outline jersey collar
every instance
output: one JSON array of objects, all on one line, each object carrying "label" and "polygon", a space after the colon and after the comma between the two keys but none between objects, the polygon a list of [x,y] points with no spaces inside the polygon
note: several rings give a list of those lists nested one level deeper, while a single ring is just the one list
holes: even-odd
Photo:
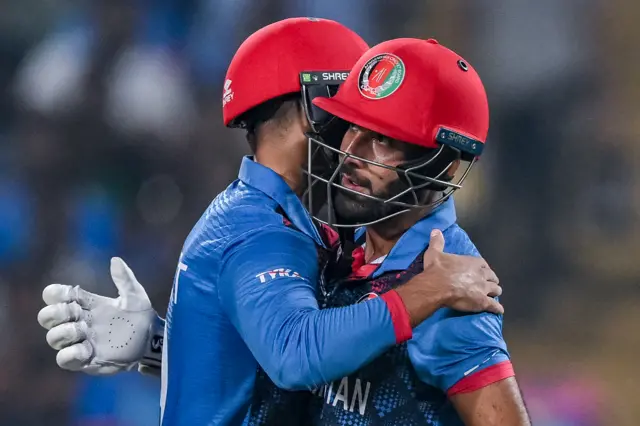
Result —
[{"label": "jersey collar", "polygon": [[[419,221],[406,231],[398,241],[379,267],[375,271],[372,277],[375,278],[386,272],[391,271],[406,270],[420,253],[424,251],[428,245],[430,238],[430,234],[433,229],[438,229],[443,231],[453,225],[457,219],[453,197],[449,197],[449,199],[439,206],[430,214]],[[357,229],[355,236],[356,241],[363,239],[365,234],[365,227]]]},{"label": "jersey collar", "polygon": [[284,180],[276,173],[271,169],[255,162],[251,156],[245,156],[242,160],[238,177],[243,182],[264,193],[277,202],[284,211],[287,217],[297,229],[315,240],[316,244],[324,247],[323,241],[309,214],[298,197]]}]

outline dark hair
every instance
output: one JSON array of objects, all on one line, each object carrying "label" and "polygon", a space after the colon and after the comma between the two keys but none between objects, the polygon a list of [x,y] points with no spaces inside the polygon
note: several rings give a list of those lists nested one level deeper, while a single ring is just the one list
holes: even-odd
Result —
[{"label": "dark hair", "polygon": [[252,152],[255,153],[256,149],[256,130],[264,123],[283,116],[289,109],[282,107],[295,100],[297,105],[300,105],[301,97],[300,93],[292,93],[271,99],[257,106],[246,112],[237,119],[237,127],[244,128],[247,132],[246,137]]}]

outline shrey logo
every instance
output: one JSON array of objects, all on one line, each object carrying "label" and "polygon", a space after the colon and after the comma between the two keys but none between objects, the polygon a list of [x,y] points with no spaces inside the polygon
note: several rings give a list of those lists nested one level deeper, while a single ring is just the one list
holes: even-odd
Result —
[{"label": "shrey logo", "polygon": [[403,61],[398,57],[392,54],[378,54],[369,60],[362,69],[359,76],[359,89],[361,94],[367,98],[376,100],[385,98],[391,95],[399,88],[403,81],[405,76],[405,67]]},{"label": "shrey logo", "polygon": [[225,82],[224,86],[223,99],[223,107],[229,102],[233,100],[234,94],[230,87],[232,82],[232,81],[227,79]]}]

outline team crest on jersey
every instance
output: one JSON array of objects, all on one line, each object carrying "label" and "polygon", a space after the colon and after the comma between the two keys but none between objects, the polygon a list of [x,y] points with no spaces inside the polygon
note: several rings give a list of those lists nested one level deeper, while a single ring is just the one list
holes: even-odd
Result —
[{"label": "team crest on jersey", "polygon": [[365,294],[359,299],[358,299],[356,303],[359,303],[379,297],[378,294],[377,294],[373,292],[368,292],[370,293]]},{"label": "team crest on jersey", "polygon": [[358,85],[360,92],[364,97],[375,100],[385,98],[395,93],[402,83],[405,76],[405,67],[403,61],[396,55],[386,53],[377,55],[370,59],[364,66],[360,72]]}]

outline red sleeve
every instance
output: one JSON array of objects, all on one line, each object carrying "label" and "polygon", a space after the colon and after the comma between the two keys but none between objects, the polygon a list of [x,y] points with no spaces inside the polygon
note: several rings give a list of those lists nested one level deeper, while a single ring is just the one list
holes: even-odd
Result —
[{"label": "red sleeve", "polygon": [[383,294],[381,297],[386,304],[391,316],[396,338],[396,343],[399,344],[411,339],[413,334],[409,315],[403,301],[399,295],[394,289]]},{"label": "red sleeve", "polygon": [[511,361],[504,361],[474,373],[464,378],[459,381],[447,391],[447,395],[451,396],[462,393],[469,393],[480,389],[507,378],[515,376],[515,373]]}]

